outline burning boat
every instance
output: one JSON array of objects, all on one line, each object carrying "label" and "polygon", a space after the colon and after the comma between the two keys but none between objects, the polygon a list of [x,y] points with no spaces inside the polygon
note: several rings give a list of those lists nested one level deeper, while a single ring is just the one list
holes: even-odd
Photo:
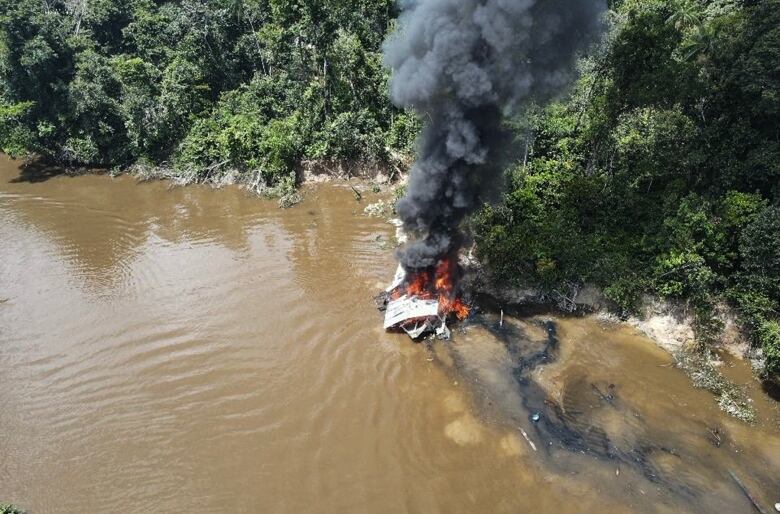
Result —
[{"label": "burning boat", "polygon": [[424,335],[432,333],[443,339],[449,339],[450,332],[447,326],[447,319],[464,320],[469,314],[470,308],[462,299],[454,284],[458,271],[457,262],[453,259],[444,259],[434,268],[407,273],[401,265],[399,265],[391,285],[378,297],[380,309],[385,308],[384,329],[389,330],[403,330],[413,339],[417,339]]}]

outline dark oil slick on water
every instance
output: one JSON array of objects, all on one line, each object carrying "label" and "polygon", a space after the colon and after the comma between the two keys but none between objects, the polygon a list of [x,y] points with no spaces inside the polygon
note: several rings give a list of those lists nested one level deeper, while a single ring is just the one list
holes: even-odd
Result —
[{"label": "dark oil slick on water", "polygon": [[446,343],[416,344],[401,335],[384,333],[370,297],[390,279],[394,266],[390,248],[394,228],[381,219],[361,215],[370,194],[360,203],[343,183],[307,188],[304,203],[287,211],[235,188],[171,187],[163,182],[138,183],[130,177],[66,176],[44,168],[19,173],[18,164],[2,157],[0,177],[0,500],[17,503],[37,513],[128,512],[384,512],[388,513],[527,512],[753,512],[753,506],[732,477],[733,473],[767,512],[780,497],[780,434],[777,405],[762,395],[742,362],[728,362],[726,372],[752,390],[759,415],[756,426],[747,426],[720,413],[709,394],[693,388],[668,355],[626,327],[532,313],[507,313],[502,327],[489,303]]}]

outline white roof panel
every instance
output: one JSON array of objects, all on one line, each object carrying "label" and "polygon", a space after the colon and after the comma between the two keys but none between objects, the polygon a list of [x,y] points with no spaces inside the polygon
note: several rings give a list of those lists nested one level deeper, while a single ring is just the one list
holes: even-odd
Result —
[{"label": "white roof panel", "polygon": [[402,284],[406,276],[406,273],[402,266],[399,264],[395,273],[395,275],[391,284],[386,290],[386,292],[390,292]]},{"label": "white roof panel", "polygon": [[384,324],[385,329],[390,328],[408,319],[430,317],[438,316],[439,306],[438,300],[429,300],[421,299],[415,296],[409,297],[405,295],[395,300],[390,301],[387,305]]}]

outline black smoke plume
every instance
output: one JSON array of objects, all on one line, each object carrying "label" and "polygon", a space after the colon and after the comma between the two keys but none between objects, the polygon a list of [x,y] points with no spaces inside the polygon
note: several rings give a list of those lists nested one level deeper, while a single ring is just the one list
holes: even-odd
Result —
[{"label": "black smoke plume", "polygon": [[393,71],[390,86],[391,99],[397,106],[414,108],[423,121],[418,158],[411,172],[406,194],[396,205],[405,230],[417,238],[398,252],[401,263],[408,271],[434,267],[442,257],[455,255],[463,240],[459,227],[464,218],[496,195],[501,186],[503,171],[511,141],[502,125],[504,117],[517,113],[530,101],[543,102],[560,91],[570,81],[577,50],[590,42],[599,29],[604,0],[418,0],[402,2],[398,30],[384,45],[385,64]]}]

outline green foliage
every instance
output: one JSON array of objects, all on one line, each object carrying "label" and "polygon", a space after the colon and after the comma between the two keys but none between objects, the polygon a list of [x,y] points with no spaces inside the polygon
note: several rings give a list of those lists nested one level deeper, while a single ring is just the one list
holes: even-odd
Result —
[{"label": "green foliage", "polygon": [[740,244],[740,254],[742,258],[743,279],[749,282],[753,288],[776,300],[780,301],[780,207],[766,207],[743,229]]},{"label": "green foliage", "polygon": [[211,179],[228,172],[260,174],[267,185],[288,177],[296,161],[304,158],[385,161],[391,152],[410,152],[419,127],[410,115],[391,106],[386,93],[387,71],[381,65],[380,47],[395,14],[391,0],[358,3],[341,0],[238,0],[202,1],[94,0],[87,2],[0,0],[0,135],[0,149],[15,154],[35,153],[54,161],[71,165],[129,166],[140,161],[184,170],[192,180]]},{"label": "green foliage", "polygon": [[31,101],[12,104],[6,104],[0,103],[0,145],[0,151],[15,157],[26,154],[33,145],[34,135],[32,131],[26,123],[26,119],[35,104]]},{"label": "green foliage", "polygon": [[15,506],[10,504],[0,503],[0,514],[25,514],[25,511],[22,510]]},{"label": "green foliage", "polygon": [[118,100],[121,88],[120,82],[109,60],[92,50],[85,50],[77,55],[75,61],[75,74],[67,90],[70,122],[68,135],[59,158],[68,163],[92,165],[109,165],[116,162],[123,162],[127,144],[123,121]]},{"label": "green foliage", "polygon": [[694,252],[685,252],[673,251],[672,253],[658,257],[654,274],[656,278],[656,291],[663,296],[670,297],[684,297],[702,294],[708,291],[714,278],[714,273],[707,267],[703,258]]},{"label": "green foliage", "polygon": [[766,200],[757,194],[746,193],[737,191],[728,191],[724,196],[721,201],[720,217],[725,228],[729,230],[736,230],[740,231],[749,223],[753,220],[757,213],[761,211],[766,205]]},{"label": "green foliage", "polygon": [[780,208],[773,206],[765,208],[750,218],[741,234],[739,250],[742,261],[742,266],[731,292],[741,310],[743,321],[752,334],[755,345],[762,349],[765,360],[765,376],[780,381],[780,317]]},{"label": "green foliage", "polygon": [[780,161],[776,123],[780,116],[780,1],[748,2],[650,1],[626,0],[614,3],[608,18],[614,23],[596,55],[581,61],[582,74],[569,96],[541,110],[535,108],[514,122],[524,159],[510,170],[511,186],[501,205],[486,207],[471,220],[479,257],[499,280],[529,283],[548,291],[560,290],[570,284],[598,284],[622,312],[630,312],[643,292],[689,301],[694,311],[698,339],[705,344],[716,339],[721,328],[713,305],[725,298],[737,307],[747,334],[767,358],[767,376],[779,374],[777,332],[780,298]]},{"label": "green foliage", "polygon": [[383,135],[378,123],[366,109],[344,112],[327,122],[321,133],[317,134],[315,141],[308,149],[308,156],[312,158],[335,158],[356,159],[362,157],[373,160],[386,159],[382,138]]},{"label": "green foliage", "polygon": [[622,185],[632,191],[641,191],[652,187],[653,181],[658,180],[660,172],[664,172],[663,179],[671,180],[679,176],[696,163],[696,153],[691,144],[695,134],[695,126],[692,120],[682,112],[680,108],[676,106],[671,109],[652,107],[637,108],[619,116],[612,132],[612,143],[615,161],[613,165],[620,174],[618,178],[626,182]]},{"label": "green foliage", "polygon": [[397,151],[411,154],[415,152],[417,136],[421,130],[421,122],[414,112],[406,111],[405,112],[397,113],[392,120],[389,131],[387,135],[387,146]]},{"label": "green foliage", "polygon": [[777,321],[765,321],[759,325],[756,332],[758,345],[762,348],[765,359],[765,374],[769,377],[777,377],[780,373],[780,323]]},{"label": "green foliage", "polygon": [[213,117],[197,120],[175,153],[175,168],[192,172],[202,179],[230,170],[259,173],[268,185],[283,177],[288,176],[293,170],[293,166],[300,155],[299,120],[296,114],[283,118],[268,118],[256,109],[247,113],[241,108],[234,111],[233,107],[242,105],[242,99],[229,94],[213,113]]}]

